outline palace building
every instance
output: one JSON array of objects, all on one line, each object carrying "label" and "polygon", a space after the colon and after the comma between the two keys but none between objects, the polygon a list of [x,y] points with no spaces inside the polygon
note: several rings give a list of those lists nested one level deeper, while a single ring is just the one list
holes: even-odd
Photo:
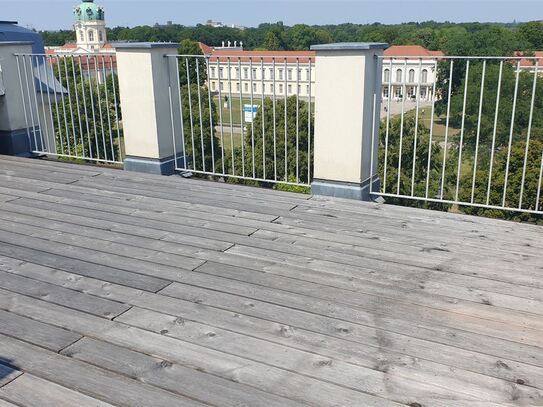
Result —
[{"label": "palace building", "polygon": [[62,46],[54,46],[46,47],[46,54],[50,56],[74,56],[81,65],[83,75],[87,77],[98,77],[100,81],[104,79],[104,70],[109,71],[116,71],[116,61],[115,50],[111,43],[107,43],[107,37],[105,15],[105,11],[103,7],[94,3],[94,0],[82,0],[83,2],[73,8],[73,13],[75,18],[74,29],[76,36],[76,42],[68,42]]},{"label": "palace building", "polygon": [[[199,44],[203,54],[209,58],[209,85],[212,92],[227,94],[243,95],[256,97],[277,95],[276,97],[297,95],[305,99],[313,98],[315,94],[315,53],[311,51],[246,51],[240,48],[224,47],[211,47],[204,44]],[[393,46],[385,50],[383,62],[382,95],[383,100],[401,101],[405,93],[407,99],[415,99],[418,87],[421,101],[431,101],[434,83],[437,78],[437,63],[444,54],[440,51],[431,51],[417,44],[407,46]]]}]

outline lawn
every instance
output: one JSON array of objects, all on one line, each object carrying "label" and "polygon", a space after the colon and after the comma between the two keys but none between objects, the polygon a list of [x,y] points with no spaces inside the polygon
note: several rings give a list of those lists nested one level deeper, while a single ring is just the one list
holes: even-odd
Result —
[{"label": "lawn", "polygon": [[[223,126],[230,126],[230,109],[232,114],[232,125],[239,127],[241,124],[242,104],[251,104],[251,99],[244,96],[240,104],[240,97],[232,96],[230,103],[225,108],[225,96],[223,93],[222,98],[222,102],[220,101],[218,96],[214,96],[213,99],[216,106],[218,107],[220,106],[222,117],[222,122]],[[261,98],[253,97],[253,105],[261,106]]]}]

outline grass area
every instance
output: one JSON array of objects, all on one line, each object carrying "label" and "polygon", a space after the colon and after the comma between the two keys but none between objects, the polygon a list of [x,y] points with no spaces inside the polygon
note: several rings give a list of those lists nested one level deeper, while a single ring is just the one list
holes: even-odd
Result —
[{"label": "grass area", "polygon": [[[251,99],[244,96],[240,103],[240,99],[239,96],[232,96],[232,98],[225,108],[225,96],[223,93],[222,98],[222,102],[217,95],[213,97],[215,105],[221,109],[222,117],[222,122],[223,126],[230,126],[231,123],[235,126],[239,127],[242,122],[241,114],[242,116],[242,104],[251,104]],[[261,106],[261,99],[259,98],[253,97],[253,105]],[[230,110],[232,114],[232,122],[230,120]],[[226,128],[224,133],[228,133]]]},{"label": "grass area", "polygon": [[[230,132],[230,127],[224,127],[223,137],[224,141],[224,146],[222,146],[226,155],[232,151],[232,140],[235,148],[241,147],[242,141],[242,137],[241,133],[234,132],[232,135]],[[221,136],[220,129],[213,134],[219,141],[219,145],[221,145]],[[247,134],[244,134],[244,137],[247,137]],[[249,136],[250,138],[250,133]]]}]

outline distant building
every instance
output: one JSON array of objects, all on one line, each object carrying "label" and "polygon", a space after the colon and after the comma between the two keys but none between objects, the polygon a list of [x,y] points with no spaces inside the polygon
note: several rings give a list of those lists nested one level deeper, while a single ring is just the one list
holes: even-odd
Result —
[{"label": "distant building", "polygon": [[386,100],[390,99],[396,101],[402,100],[405,91],[407,99],[416,99],[417,88],[420,88],[420,101],[428,101],[432,100],[433,92],[433,86],[437,79],[437,61],[446,54],[440,51],[431,51],[419,45],[405,45],[403,46],[392,46],[384,51],[382,86],[382,99]]},{"label": "distant building", "polygon": [[74,29],[76,34],[76,42],[69,42],[61,46],[54,46],[46,47],[46,54],[52,56],[77,56],[76,61],[81,64],[81,71],[85,77],[98,77],[100,81],[104,80],[104,70],[110,72],[111,70],[116,71],[116,61],[115,50],[112,44],[107,42],[107,37],[105,17],[105,11],[103,7],[94,3],[94,0],[82,0],[82,3],[73,8],[73,13],[75,17]]},{"label": "distant building", "polygon": [[225,28],[223,27],[233,28],[241,30],[245,30],[246,28],[245,26],[232,24],[231,25],[225,24],[221,22],[217,21],[214,21],[210,19],[206,21],[206,25],[211,27],[218,28]]},{"label": "distant building", "polygon": [[[253,96],[289,95],[298,95],[303,98],[314,97],[315,71],[315,53],[311,51],[246,51],[233,47],[211,47],[200,43],[203,54],[209,56],[210,66],[209,86],[212,92],[224,92],[238,95],[240,92],[247,95],[253,92]],[[445,55],[440,51],[430,51],[422,46],[409,46],[393,46],[385,50],[383,62],[382,97],[385,101],[390,97],[395,101],[402,100],[405,91],[407,98],[415,99],[418,87],[420,89],[420,101],[432,101],[433,87],[437,77],[436,69],[439,58]],[[230,66],[230,77],[228,70]]]},{"label": "distant building", "polygon": [[223,95],[240,95],[258,97],[265,96],[270,97],[274,94],[278,97],[290,96],[298,94],[302,99],[314,98],[315,70],[315,53],[311,51],[246,51],[242,49],[229,47],[211,47],[200,43],[200,47],[204,55],[209,56],[209,87],[212,92],[219,92]]},{"label": "distant building", "polygon": [[[514,61],[515,64],[520,62],[519,66],[521,71],[535,73],[536,67],[537,62],[537,68],[538,74],[543,74],[543,51],[534,51],[533,56],[520,59],[521,60]],[[516,51],[515,54],[516,57],[520,57],[524,56],[524,53],[520,51]]]}]

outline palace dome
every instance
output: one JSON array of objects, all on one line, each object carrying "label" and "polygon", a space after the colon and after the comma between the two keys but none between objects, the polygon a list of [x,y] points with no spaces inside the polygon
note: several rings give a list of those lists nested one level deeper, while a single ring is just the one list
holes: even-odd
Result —
[{"label": "palace dome", "polygon": [[94,0],[83,0],[82,3],[74,7],[74,14],[77,21],[89,21],[104,20],[104,8],[94,3]]}]

